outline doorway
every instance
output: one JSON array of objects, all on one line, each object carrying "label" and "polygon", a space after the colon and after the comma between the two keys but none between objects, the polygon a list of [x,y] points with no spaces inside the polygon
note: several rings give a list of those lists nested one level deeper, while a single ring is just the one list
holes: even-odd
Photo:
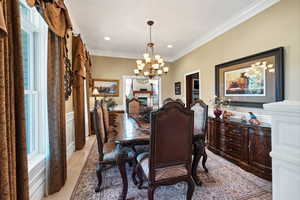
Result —
[{"label": "doorway", "polygon": [[199,72],[195,72],[195,73],[185,75],[186,87],[186,106],[189,108],[194,101],[200,98],[199,91],[200,91],[200,87]]}]

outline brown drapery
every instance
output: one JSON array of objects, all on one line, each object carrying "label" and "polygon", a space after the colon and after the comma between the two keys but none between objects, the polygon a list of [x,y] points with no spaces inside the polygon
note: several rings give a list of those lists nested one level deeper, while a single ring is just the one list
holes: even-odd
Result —
[{"label": "brown drapery", "polygon": [[65,111],[64,88],[64,64],[63,60],[64,56],[64,39],[59,37],[49,29],[48,36],[48,69],[47,73],[48,79],[48,113],[49,135],[49,151],[50,155],[48,181],[48,194],[52,194],[59,191],[64,184],[67,176],[66,148],[66,139],[65,116]]},{"label": "brown drapery", "polygon": [[67,176],[66,149],[65,111],[64,88],[64,73],[65,69],[63,60],[65,51],[65,37],[69,29],[72,29],[71,21],[66,7],[63,0],[56,0],[52,2],[47,2],[43,0],[27,0],[28,5],[32,7],[35,6],[48,25],[49,29],[48,34],[48,82],[47,86],[48,94],[48,113],[49,135],[49,173],[47,177],[47,194],[52,194],[59,191],[64,184]]},{"label": "brown drapery", "polygon": [[49,27],[50,30],[60,37],[65,37],[66,34],[68,29],[72,29],[72,25],[67,8],[66,7],[63,0],[54,0],[53,3],[49,2],[46,2],[42,0],[27,0],[27,4],[31,7],[36,6],[47,23]]},{"label": "brown drapery", "polygon": [[19,0],[0,0],[0,192],[0,200],[29,200],[28,172],[27,163],[26,136],[25,129],[24,96],[24,90],[23,71],[21,45],[21,39],[19,5]]},{"label": "brown drapery", "polygon": [[84,45],[80,37],[81,36],[73,36],[72,41],[72,50],[73,70],[75,75],[74,79],[73,88],[73,104],[74,110],[75,132],[75,150],[79,150],[83,148],[85,144],[85,116],[84,101],[85,103],[84,96],[84,80],[86,76],[86,68],[85,70],[86,57]]},{"label": "brown drapery", "polygon": [[86,51],[86,64],[85,62],[86,68],[86,89],[87,99],[86,97],[88,112],[88,135],[90,136],[92,132],[91,129],[91,125],[90,108],[90,86],[92,81],[91,80],[91,68],[92,66],[89,53],[90,52]]}]

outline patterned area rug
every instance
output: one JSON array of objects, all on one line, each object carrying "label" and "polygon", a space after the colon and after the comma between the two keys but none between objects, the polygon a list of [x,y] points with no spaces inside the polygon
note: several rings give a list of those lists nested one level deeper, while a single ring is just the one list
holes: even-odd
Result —
[{"label": "patterned area rug", "polygon": [[[199,176],[204,184],[200,187],[196,186],[194,191],[193,200],[272,200],[271,187],[271,182],[264,180],[249,173],[241,169],[237,166],[214,154],[208,151],[208,155],[207,166],[209,170],[208,174],[205,173],[200,165],[199,166],[198,176]],[[90,154],[78,180],[76,187],[74,189],[71,200],[117,200],[122,188],[122,181],[118,170],[116,167],[106,170],[103,174],[103,183],[101,193],[95,193],[94,191],[97,181],[95,170],[98,157],[97,156],[97,146],[95,142],[92,148]],[[186,200],[186,195],[187,187],[185,183],[180,183],[173,186],[166,186],[158,188],[155,192],[155,199],[162,200]],[[147,199],[147,190],[138,190],[131,180],[131,168],[127,165],[127,169],[129,181],[129,188],[127,198],[129,200],[143,200]]]}]

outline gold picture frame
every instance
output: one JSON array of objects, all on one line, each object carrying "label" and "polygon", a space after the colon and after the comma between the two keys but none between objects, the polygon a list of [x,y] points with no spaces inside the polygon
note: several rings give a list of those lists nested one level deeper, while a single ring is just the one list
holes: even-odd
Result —
[{"label": "gold picture frame", "polygon": [[96,90],[97,88],[98,94],[93,94],[93,96],[108,97],[118,97],[119,95],[119,80],[109,79],[93,79],[93,90],[92,90],[93,92],[95,88]]}]

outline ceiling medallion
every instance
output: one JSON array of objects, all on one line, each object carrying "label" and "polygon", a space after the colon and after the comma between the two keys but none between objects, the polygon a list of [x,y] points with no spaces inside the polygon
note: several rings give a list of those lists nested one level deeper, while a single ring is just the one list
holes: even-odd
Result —
[{"label": "ceiling medallion", "polygon": [[164,60],[163,59],[160,55],[156,54],[155,56],[154,51],[154,44],[152,41],[152,26],[155,22],[150,20],[151,21],[146,21],[149,26],[149,35],[150,40],[146,47],[146,51],[143,56],[145,61],[141,60],[136,60],[137,66],[136,70],[135,68],[133,72],[137,75],[143,76],[151,79],[157,76],[161,76],[163,73],[167,74],[169,70],[169,69],[165,64]]}]

